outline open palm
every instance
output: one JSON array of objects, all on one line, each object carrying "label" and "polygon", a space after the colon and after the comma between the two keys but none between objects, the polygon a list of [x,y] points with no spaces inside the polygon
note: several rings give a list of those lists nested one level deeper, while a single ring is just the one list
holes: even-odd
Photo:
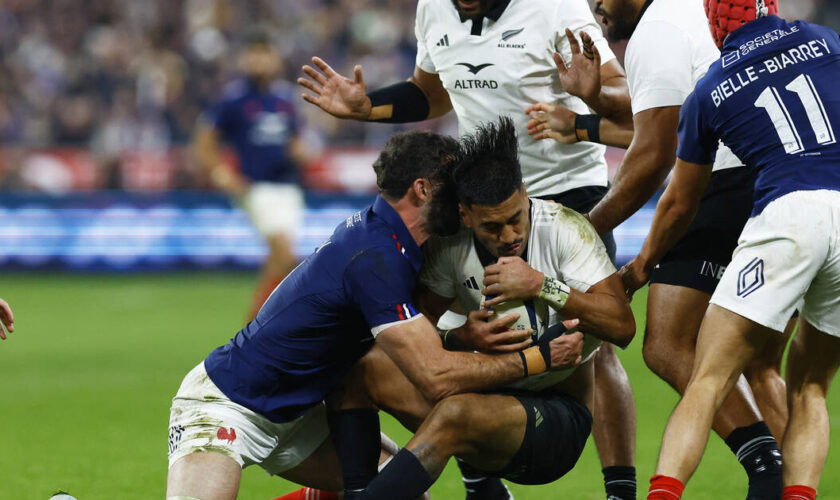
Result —
[{"label": "open palm", "polygon": [[581,45],[570,30],[566,28],[566,35],[569,41],[572,57],[570,64],[566,65],[560,54],[554,53],[554,60],[559,72],[559,79],[564,89],[570,94],[581,98],[585,100],[595,98],[600,92],[601,87],[600,74],[601,57],[592,39],[584,32],[580,33],[583,49],[581,51]]},{"label": "open palm", "polygon": [[317,106],[328,113],[339,118],[365,120],[370,115],[371,107],[370,99],[366,96],[366,85],[362,76],[361,66],[355,66],[353,79],[346,78],[335,71],[325,62],[317,57],[313,57],[312,62],[318,69],[305,65],[302,70],[309,79],[302,77],[297,80],[298,84],[309,90],[313,94],[305,93],[302,96],[304,100]]}]

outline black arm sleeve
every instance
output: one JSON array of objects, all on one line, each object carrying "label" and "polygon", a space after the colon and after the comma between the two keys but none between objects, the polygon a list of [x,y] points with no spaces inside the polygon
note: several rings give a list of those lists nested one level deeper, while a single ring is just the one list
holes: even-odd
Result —
[{"label": "black arm sleeve", "polygon": [[393,105],[391,117],[375,120],[384,123],[401,123],[422,121],[427,119],[430,111],[430,107],[427,97],[417,85],[408,81],[405,81],[370,92],[368,96],[371,100],[372,107]]}]

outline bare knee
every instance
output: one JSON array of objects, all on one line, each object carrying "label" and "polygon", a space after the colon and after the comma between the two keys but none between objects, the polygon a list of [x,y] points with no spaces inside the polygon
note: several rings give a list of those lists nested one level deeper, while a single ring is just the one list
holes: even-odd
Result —
[{"label": "bare knee", "polygon": [[478,396],[470,394],[460,394],[445,398],[436,404],[423,426],[425,431],[436,436],[436,442],[456,448],[461,451],[459,445],[469,442],[471,438],[471,423],[474,413],[479,405]]},{"label": "bare knee", "polygon": [[474,396],[469,394],[459,394],[445,398],[436,404],[429,418],[439,426],[444,427],[457,427],[468,423],[471,413],[475,407]]},{"label": "bare knee", "polygon": [[642,349],[643,359],[647,367],[656,374],[662,377],[664,373],[666,373],[669,366],[667,356],[663,356],[661,346],[654,343],[645,342]]},{"label": "bare knee", "polygon": [[241,467],[235,460],[223,454],[212,452],[190,454],[178,460],[170,467],[167,480],[167,498],[174,497],[194,497],[203,500],[224,500],[235,499],[237,495],[241,476]]},{"label": "bare knee", "polygon": [[646,365],[650,370],[674,387],[684,387],[690,377],[695,353],[692,345],[670,342],[663,335],[656,336],[656,341],[649,341],[647,334],[643,346],[643,358]]}]

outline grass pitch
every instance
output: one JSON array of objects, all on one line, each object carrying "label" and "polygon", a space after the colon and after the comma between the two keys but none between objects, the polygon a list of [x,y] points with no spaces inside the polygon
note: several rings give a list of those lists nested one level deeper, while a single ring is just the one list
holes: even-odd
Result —
[{"label": "grass pitch", "polygon": [[[256,277],[246,274],[204,273],[157,275],[72,275],[22,274],[6,276],[0,282],[0,295],[14,307],[17,331],[0,344],[0,500],[44,500],[60,488],[82,500],[163,498],[165,490],[168,408],[183,376],[214,348],[228,340],[241,325]],[[664,425],[678,396],[646,369],[641,358],[641,332],[628,350],[619,354],[630,376],[636,397],[638,428],[637,462],[641,499],[653,470]],[[687,489],[686,499],[741,499],[747,483],[742,469],[719,438],[713,435],[701,466]],[[511,486],[517,499],[604,499],[603,485],[597,456],[591,441],[575,470],[554,484],[540,487]],[[828,398],[834,436],[820,491],[820,499],[840,499],[840,438],[836,437],[840,421],[840,392],[835,386]],[[269,476],[255,466],[245,470],[240,498],[266,500],[297,488],[291,484]],[[434,499],[464,498],[457,469],[452,463],[432,489]],[[385,415],[382,428],[402,445],[410,435]],[[642,290],[633,301],[640,333],[643,329],[646,294]]]}]

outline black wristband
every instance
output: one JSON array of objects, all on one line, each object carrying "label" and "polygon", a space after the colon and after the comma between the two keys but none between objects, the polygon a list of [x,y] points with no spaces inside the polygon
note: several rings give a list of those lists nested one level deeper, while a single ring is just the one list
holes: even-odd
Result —
[{"label": "black wristband", "polygon": [[[591,142],[600,143],[600,122],[602,117],[600,115],[590,114],[582,115],[578,114],[575,119],[575,129],[576,135],[579,140]],[[581,137],[578,131],[586,131],[587,137]]]},{"label": "black wristband", "polygon": [[523,351],[518,351],[519,354],[521,358],[523,365],[524,377],[529,377],[526,357]]},{"label": "black wristband", "polygon": [[377,119],[373,121],[387,123],[401,123],[422,121],[428,118],[430,107],[427,97],[417,84],[405,81],[373,91],[368,94],[372,108],[391,105],[392,109],[390,118]]}]

